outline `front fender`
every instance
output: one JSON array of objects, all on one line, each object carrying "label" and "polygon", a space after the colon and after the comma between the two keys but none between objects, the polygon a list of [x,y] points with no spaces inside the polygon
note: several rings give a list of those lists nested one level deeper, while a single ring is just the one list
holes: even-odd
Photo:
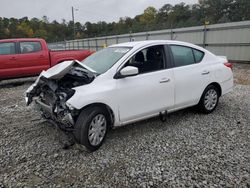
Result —
[{"label": "front fender", "polygon": [[114,86],[114,85],[110,83],[108,84],[103,83],[100,85],[91,84],[83,86],[82,86],[75,88],[75,94],[65,103],[70,107],[72,107],[78,110],[80,110],[85,107],[92,104],[97,103],[99,103],[107,105],[113,112],[115,117],[115,122],[116,124],[119,119],[118,112],[118,104],[115,93]]}]

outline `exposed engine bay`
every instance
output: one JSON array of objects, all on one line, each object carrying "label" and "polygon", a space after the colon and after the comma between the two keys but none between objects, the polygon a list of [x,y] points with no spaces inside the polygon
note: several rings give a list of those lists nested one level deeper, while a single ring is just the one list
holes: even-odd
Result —
[{"label": "exposed engine bay", "polygon": [[71,109],[70,107],[66,105],[66,101],[74,95],[75,91],[73,88],[87,84],[91,83],[97,75],[83,66],[80,62],[74,61],[70,62],[68,61],[57,65],[46,71],[42,72],[36,81],[26,92],[26,102],[28,106],[32,101],[35,101],[36,105],[41,112],[43,117],[49,120],[56,122],[59,127],[63,129],[68,130],[72,129],[77,116],[79,112],[75,109]]}]

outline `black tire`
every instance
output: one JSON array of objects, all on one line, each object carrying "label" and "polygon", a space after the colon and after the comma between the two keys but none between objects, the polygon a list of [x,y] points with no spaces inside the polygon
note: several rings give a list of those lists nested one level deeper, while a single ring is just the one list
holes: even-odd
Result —
[{"label": "black tire", "polygon": [[[75,127],[73,133],[76,141],[81,144],[85,146],[88,150],[93,151],[97,150],[102,145],[104,141],[108,130],[109,123],[108,116],[109,118],[107,110],[101,107],[95,106],[91,106],[84,109],[83,109],[78,118],[76,122]],[[95,117],[99,116],[101,115],[105,118],[106,124],[106,128],[105,133],[101,141],[101,142],[96,145],[94,145],[92,144],[90,139],[89,138],[89,133],[91,124]]]},{"label": "black tire", "polygon": [[[198,104],[198,108],[200,112],[207,114],[212,113],[216,108],[218,104],[220,95],[219,94],[219,90],[216,86],[212,85],[209,85],[204,91]],[[217,96],[216,99],[217,97],[216,103],[214,99],[213,101],[213,106],[211,103],[210,107],[212,108],[207,107],[210,105],[206,105],[206,97],[209,93],[210,92],[211,92]]]}]

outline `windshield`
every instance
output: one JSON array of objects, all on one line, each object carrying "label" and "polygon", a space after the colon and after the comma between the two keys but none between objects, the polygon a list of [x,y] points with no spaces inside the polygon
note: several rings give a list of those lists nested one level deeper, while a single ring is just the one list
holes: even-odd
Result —
[{"label": "windshield", "polygon": [[122,57],[132,48],[122,47],[110,47],[101,50],[88,57],[82,61],[82,63],[93,70],[99,74],[101,74],[105,72],[109,69]]}]

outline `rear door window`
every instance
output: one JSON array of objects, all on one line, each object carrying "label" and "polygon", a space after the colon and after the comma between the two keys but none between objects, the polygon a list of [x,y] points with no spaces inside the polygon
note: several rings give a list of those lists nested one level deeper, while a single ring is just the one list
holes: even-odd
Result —
[{"label": "rear door window", "polygon": [[173,57],[175,65],[175,67],[177,67],[189,65],[194,64],[196,63],[193,53],[192,48],[187,47],[185,46],[171,45],[170,48],[172,52]]},{"label": "rear door window", "polygon": [[15,43],[13,42],[8,42],[4,43],[0,43],[0,55],[7,55],[16,54],[15,45]]},{"label": "rear door window", "polygon": [[201,62],[204,56],[204,52],[194,49],[193,50],[194,54],[196,62],[196,63]]},{"label": "rear door window", "polygon": [[37,52],[42,50],[42,48],[40,42],[20,42],[20,50],[22,54],[28,53],[32,53]]}]

